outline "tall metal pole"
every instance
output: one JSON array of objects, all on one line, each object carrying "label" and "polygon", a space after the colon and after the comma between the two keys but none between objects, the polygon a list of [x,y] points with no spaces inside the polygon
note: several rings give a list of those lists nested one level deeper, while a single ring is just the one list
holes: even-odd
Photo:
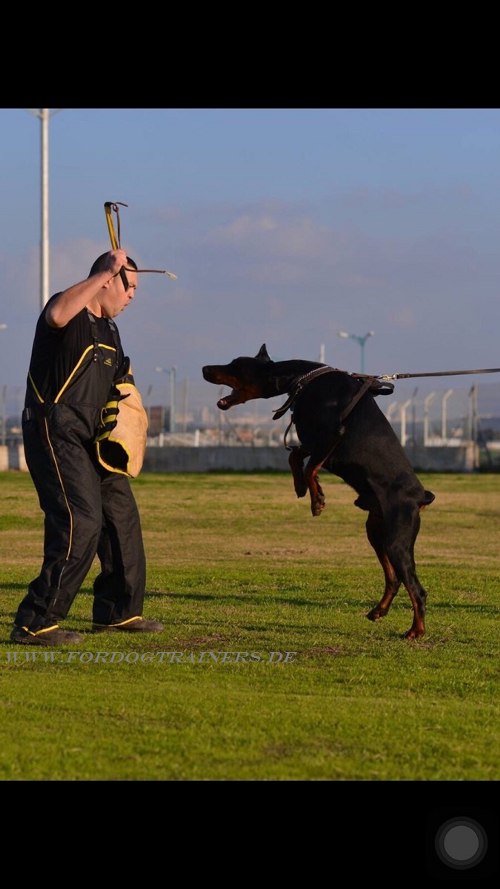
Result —
[{"label": "tall metal pole", "polygon": [[470,407],[470,432],[469,436],[470,440],[476,444],[478,436],[478,426],[477,403],[477,386],[473,385],[469,391]]},{"label": "tall metal pole", "polygon": [[49,120],[49,109],[40,109],[39,114],[41,122],[41,231],[40,254],[40,310],[43,310],[49,299],[49,163],[48,158]]},{"label": "tall metal pole", "polygon": [[187,430],[187,423],[188,401],[188,396],[189,380],[187,377],[184,379],[183,392],[183,425],[182,430],[185,434]]},{"label": "tall metal pole", "polygon": [[175,414],[176,414],[175,394],[176,384],[176,367],[172,366],[169,371],[170,379],[170,433],[175,432],[176,426]]},{"label": "tall metal pole", "polygon": [[[475,471],[480,468],[480,458],[478,418],[478,385],[473,385],[469,391],[470,407],[470,438],[473,450],[473,463],[472,467]],[[489,465],[491,469],[491,457],[486,440],[484,443]]]},{"label": "tall metal pole", "polygon": [[424,443],[424,447],[429,447],[429,406],[432,401],[437,393],[433,391],[427,395],[424,400],[424,424],[423,431]]},{"label": "tall metal pole", "polygon": [[407,408],[411,403],[412,399],[409,398],[401,405],[400,410],[400,438],[401,444],[404,448],[407,442],[406,423],[406,412]]},{"label": "tall metal pole", "polygon": [[449,398],[453,393],[454,390],[450,388],[445,393],[442,398],[441,419],[441,437],[443,441],[447,441],[447,402]]},{"label": "tall metal pole", "polygon": [[49,300],[50,277],[49,272],[49,118],[62,109],[26,109],[40,119],[41,125],[40,179],[41,187],[41,211],[40,252],[40,312]]},{"label": "tall metal pole", "polygon": [[176,409],[175,400],[176,378],[176,367],[164,368],[158,366],[154,369],[158,372],[163,372],[169,375],[170,403],[170,412],[169,431],[170,433],[175,432],[175,415]]}]

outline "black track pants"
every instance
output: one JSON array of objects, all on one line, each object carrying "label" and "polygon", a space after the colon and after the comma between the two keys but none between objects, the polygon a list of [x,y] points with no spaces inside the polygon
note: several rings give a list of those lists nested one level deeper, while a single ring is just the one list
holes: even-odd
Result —
[{"label": "black track pants", "polygon": [[50,428],[45,417],[38,416],[24,422],[23,429],[26,460],[38,494],[40,505],[45,514],[44,557],[40,575],[30,583],[27,595],[20,604],[15,620],[16,624],[34,630],[55,624],[65,617],[97,554],[101,562],[101,574],[95,579],[93,617],[95,622],[105,624],[118,622],[142,613],[145,588],[145,558],[139,514],[127,476],[103,471],[94,460],[92,455],[70,431]]}]

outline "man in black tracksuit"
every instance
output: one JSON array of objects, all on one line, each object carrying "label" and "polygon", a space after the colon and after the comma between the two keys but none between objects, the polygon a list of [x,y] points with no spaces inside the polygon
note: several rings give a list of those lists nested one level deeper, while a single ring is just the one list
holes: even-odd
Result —
[{"label": "man in black tracksuit", "polygon": [[94,581],[93,631],[161,632],[163,625],[142,617],[145,588],[145,558],[139,514],[127,475],[106,470],[97,461],[95,439],[103,427],[103,412],[113,385],[129,368],[113,318],[132,301],[137,283],[136,265],[121,248],[98,257],[87,279],[50,298],[37,323],[29,371],[23,423],[24,454],[45,515],[44,559],[39,576],[30,583],[27,594],[19,606],[10,640],[26,644],[53,645],[83,641],[82,635],[60,629],[57,623],[66,615],[97,554],[101,564],[101,572]]}]

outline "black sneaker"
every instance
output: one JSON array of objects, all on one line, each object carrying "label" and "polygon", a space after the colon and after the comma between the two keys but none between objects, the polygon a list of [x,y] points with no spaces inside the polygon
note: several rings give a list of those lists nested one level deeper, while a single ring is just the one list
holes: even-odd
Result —
[{"label": "black sneaker", "polygon": [[116,624],[102,624],[94,623],[92,628],[95,633],[106,631],[119,631],[133,633],[142,632],[159,633],[164,630],[164,625],[157,621],[144,619],[142,616],[137,616],[125,620]]},{"label": "black sneaker", "polygon": [[75,632],[63,630],[57,625],[35,631],[31,631],[25,627],[19,627],[15,625],[10,636],[11,641],[27,645],[54,646],[68,644],[77,644],[82,642],[84,638],[82,635]]}]

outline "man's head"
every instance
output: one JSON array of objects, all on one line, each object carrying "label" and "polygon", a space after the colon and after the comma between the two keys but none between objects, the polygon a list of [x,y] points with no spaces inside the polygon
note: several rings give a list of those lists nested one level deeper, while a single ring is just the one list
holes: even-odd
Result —
[{"label": "man's head", "polygon": [[[104,316],[112,318],[119,314],[129,303],[133,299],[137,285],[137,265],[131,257],[126,256],[126,265],[103,286],[98,296],[98,300]],[[98,257],[93,264],[89,273],[89,277],[99,272],[109,270],[109,252]]]}]

